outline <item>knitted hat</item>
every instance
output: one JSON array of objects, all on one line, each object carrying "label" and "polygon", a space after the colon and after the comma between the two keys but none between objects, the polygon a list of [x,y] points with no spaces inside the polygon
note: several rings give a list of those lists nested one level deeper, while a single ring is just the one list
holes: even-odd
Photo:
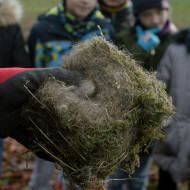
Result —
[{"label": "knitted hat", "polygon": [[135,16],[136,16],[143,11],[149,9],[154,8],[169,9],[169,0],[132,0],[133,4],[133,12]]}]

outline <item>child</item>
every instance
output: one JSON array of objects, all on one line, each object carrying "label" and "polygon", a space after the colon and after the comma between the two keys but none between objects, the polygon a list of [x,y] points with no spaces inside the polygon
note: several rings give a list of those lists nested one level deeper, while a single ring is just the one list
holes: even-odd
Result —
[{"label": "child", "polygon": [[[34,67],[54,67],[62,65],[62,59],[63,55],[70,53],[72,50],[73,45],[86,40],[96,35],[102,35],[97,26],[99,25],[106,39],[110,40],[111,38],[113,41],[113,30],[109,22],[108,22],[97,8],[97,0],[65,0],[57,6],[51,9],[44,14],[40,16],[39,21],[35,25],[32,30],[28,42],[30,51],[30,55],[31,61]],[[50,181],[52,175],[55,167],[53,163],[40,159],[36,157],[33,173],[31,179],[30,186],[32,190],[51,190],[52,188]]]},{"label": "child", "polygon": [[111,22],[114,27],[116,33],[120,32],[130,27],[134,24],[134,19],[132,7],[132,2],[129,0],[119,0],[115,1],[111,0],[99,0],[99,4],[101,12],[106,16],[106,17],[111,19]]},{"label": "child", "polygon": [[[124,31],[123,31],[116,36],[116,42],[118,46],[125,46],[129,52],[137,60],[141,63],[144,68],[150,71],[155,70],[168,45],[172,42],[172,33],[176,31],[176,29],[172,23],[169,14],[169,2],[166,0],[133,0],[133,11],[136,21],[133,27]],[[152,160],[152,157],[149,149],[149,154],[142,152],[140,155],[140,167],[135,169],[135,172],[132,176],[133,179],[127,181],[130,190],[145,190],[147,186],[149,177],[149,171]],[[121,190],[125,184],[127,180],[112,180],[108,187],[108,190]],[[110,179],[124,179],[129,178],[127,172],[123,171],[122,165],[114,174],[108,177]]]},{"label": "child", "polygon": [[124,45],[134,58],[140,61],[143,67],[149,70],[155,70],[159,62],[167,47],[172,41],[172,33],[176,32],[176,28],[172,22],[169,16],[169,8],[170,8],[168,0],[133,0],[133,9],[136,20],[135,25],[131,28],[122,32],[117,35],[117,43],[119,46]]},{"label": "child", "polygon": [[39,21],[34,26],[29,37],[28,42],[29,47],[30,51],[30,56],[32,63],[34,67],[44,67],[61,66],[62,60],[63,55],[68,53],[72,51],[72,46],[79,42],[82,42],[96,35],[102,35],[97,26],[98,24],[106,38],[110,40],[113,36],[113,30],[108,22],[97,8],[97,0],[65,0],[57,6],[51,9],[44,14],[39,17]]},{"label": "child", "polygon": [[173,103],[176,108],[176,115],[172,122],[169,125],[169,131],[167,129],[166,140],[162,141],[158,141],[153,149],[153,156],[155,161],[160,167],[160,171],[159,190],[167,190],[165,189],[176,190],[177,188],[177,184],[185,181],[190,180],[190,124],[189,120],[190,116],[189,104],[190,100],[190,92],[189,94],[190,85],[189,81],[190,71],[189,62],[190,64],[190,29],[186,29],[178,33],[175,37],[175,41],[168,48],[158,67],[158,77],[166,84],[168,93],[173,99]]}]

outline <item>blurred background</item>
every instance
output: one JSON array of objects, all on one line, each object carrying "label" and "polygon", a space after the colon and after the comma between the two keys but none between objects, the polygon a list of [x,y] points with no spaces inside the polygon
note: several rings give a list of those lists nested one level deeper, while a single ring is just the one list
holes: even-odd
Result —
[{"label": "blurred background", "polygon": [[[25,39],[29,34],[29,32],[31,28],[36,21],[39,14],[44,12],[53,6],[54,6],[60,2],[60,0],[21,0],[21,1],[23,5],[24,13],[24,17],[21,24],[23,32]],[[185,26],[190,26],[190,17],[189,12],[190,4],[190,0],[170,0],[171,8],[172,8],[171,12],[171,16],[174,22],[178,28],[187,27]]]}]

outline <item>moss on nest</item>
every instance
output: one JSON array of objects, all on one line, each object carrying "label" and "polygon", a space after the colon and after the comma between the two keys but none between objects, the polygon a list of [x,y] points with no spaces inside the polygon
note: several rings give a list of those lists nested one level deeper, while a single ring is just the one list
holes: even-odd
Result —
[{"label": "moss on nest", "polygon": [[[86,80],[81,83],[81,86],[77,87],[66,86],[64,83],[53,80],[47,80],[35,94],[35,96],[23,109],[23,121],[28,123],[28,130],[35,135],[36,146],[33,151],[44,149],[50,157],[62,167],[66,177],[71,183],[75,183],[82,187],[93,189],[102,184],[106,176],[110,174],[120,165],[126,161],[126,170],[132,170],[134,165],[138,163],[138,156],[139,152],[147,148],[152,141],[162,136],[162,122],[174,113],[174,109],[171,98],[168,97],[165,91],[165,85],[157,81],[155,74],[143,70],[130,56],[121,51],[115,46],[107,41],[102,37],[95,37],[75,47],[71,55],[65,58],[63,64],[64,68],[81,72],[85,76]],[[95,87],[90,94],[83,87],[89,82],[91,87]]]}]

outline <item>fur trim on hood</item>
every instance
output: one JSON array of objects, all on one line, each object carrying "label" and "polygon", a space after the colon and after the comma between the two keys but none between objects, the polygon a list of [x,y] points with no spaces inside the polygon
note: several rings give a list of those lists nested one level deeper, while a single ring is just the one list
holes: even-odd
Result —
[{"label": "fur trim on hood", "polygon": [[6,26],[15,24],[19,23],[22,17],[22,12],[23,14],[21,3],[17,0],[0,0],[0,26]]}]

